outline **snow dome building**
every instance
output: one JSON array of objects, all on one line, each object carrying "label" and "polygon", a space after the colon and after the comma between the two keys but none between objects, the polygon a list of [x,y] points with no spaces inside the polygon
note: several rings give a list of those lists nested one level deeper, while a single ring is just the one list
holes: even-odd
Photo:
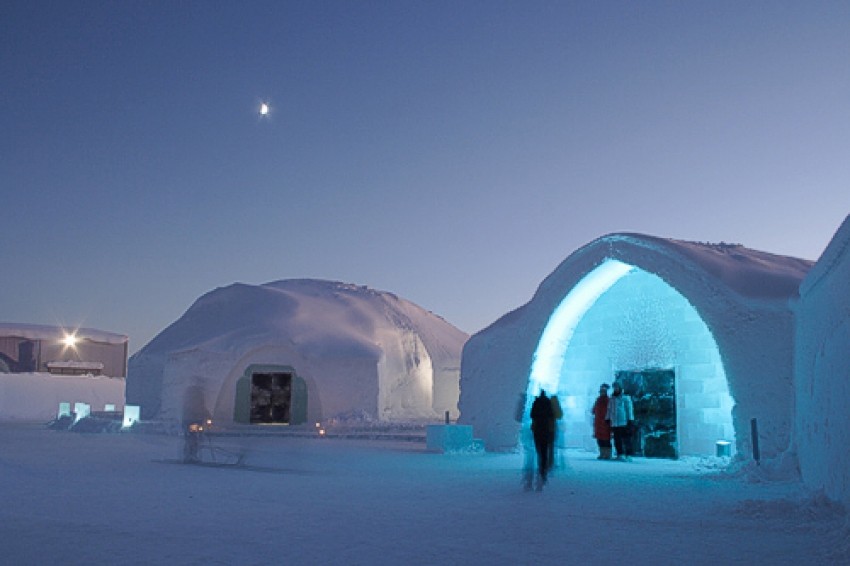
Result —
[{"label": "snow dome building", "polygon": [[850,334],[850,215],[844,221],[800,287],[800,298],[795,307],[797,320],[795,369],[796,391],[796,416],[794,442],[792,448],[797,453],[802,479],[807,484],[824,491],[828,497],[850,503],[850,452],[847,448],[847,440],[850,433]]},{"label": "snow dome building", "polygon": [[594,449],[590,412],[600,384],[620,380],[633,398],[640,428],[636,440],[644,455],[670,457],[716,453],[718,442],[727,442],[733,451],[751,450],[750,419],[757,419],[762,455],[775,455],[787,448],[793,423],[793,355],[794,323],[789,300],[797,295],[798,285],[810,268],[811,262],[750,250],[739,245],[694,243],[635,234],[611,234],[595,240],[573,253],[542,283],[531,301],[470,338],[463,350],[459,423],[470,424],[491,451],[515,447],[520,425],[513,420],[517,403],[525,395],[526,408],[541,389],[558,396],[564,411],[564,445]]},{"label": "snow dome building", "polygon": [[458,413],[460,354],[467,335],[434,314],[392,294],[343,283],[303,279],[279,281],[262,285],[236,284],[210,292],[198,299],[180,319],[173,323],[130,359],[126,403],[140,405],[142,417],[177,421],[209,414],[218,424],[298,424],[355,415],[380,421],[403,421],[442,418],[447,410],[455,418]]}]

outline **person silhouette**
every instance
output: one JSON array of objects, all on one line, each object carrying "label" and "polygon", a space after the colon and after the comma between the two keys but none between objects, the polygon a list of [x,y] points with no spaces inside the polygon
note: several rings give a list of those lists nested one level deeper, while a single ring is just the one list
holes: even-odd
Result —
[{"label": "person silhouette", "polygon": [[530,410],[531,428],[538,460],[538,476],[536,489],[541,492],[547,481],[547,476],[550,466],[549,460],[550,448],[554,434],[554,416],[550,399],[546,395],[545,391],[541,389],[539,396],[535,398]]}]

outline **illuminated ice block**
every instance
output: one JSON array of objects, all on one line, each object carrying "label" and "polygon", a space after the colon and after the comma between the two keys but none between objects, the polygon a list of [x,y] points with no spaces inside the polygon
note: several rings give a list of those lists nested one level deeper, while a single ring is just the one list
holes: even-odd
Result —
[{"label": "illuminated ice block", "polygon": [[71,415],[71,404],[68,402],[59,402],[59,408],[57,418],[67,417]]},{"label": "illuminated ice block", "polygon": [[468,450],[472,448],[473,444],[473,433],[471,425],[428,425],[426,428],[426,447],[428,451],[443,452],[450,452]]},{"label": "illuminated ice block", "polygon": [[74,405],[74,412],[76,415],[75,422],[90,415],[91,411],[91,407],[88,403],[76,402]]},{"label": "illuminated ice block", "polygon": [[126,405],[124,408],[124,416],[122,426],[122,428],[127,428],[131,427],[134,423],[138,421],[140,416],[140,407],[135,405]]},{"label": "illuminated ice block", "polygon": [[731,442],[722,440],[716,442],[716,457],[727,457],[731,456]]}]

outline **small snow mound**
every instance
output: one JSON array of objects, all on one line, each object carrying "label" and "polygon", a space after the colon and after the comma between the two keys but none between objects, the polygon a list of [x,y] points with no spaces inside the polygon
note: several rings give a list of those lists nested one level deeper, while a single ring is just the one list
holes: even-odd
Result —
[{"label": "small snow mound", "polygon": [[695,471],[701,474],[722,473],[728,472],[732,459],[729,457],[705,456],[693,457],[687,459]]},{"label": "small snow mound", "polygon": [[784,453],[773,459],[762,460],[760,463],[750,460],[741,460],[733,467],[737,475],[744,478],[748,482],[755,483],[796,482],[800,480],[800,469],[795,455]]},{"label": "small snow mound", "polygon": [[733,513],[738,516],[756,519],[794,519],[801,526],[815,522],[821,522],[836,521],[840,523],[841,528],[847,528],[846,519],[846,510],[843,505],[830,499],[821,490],[801,497],[764,500],[747,499],[741,502],[733,509]]},{"label": "small snow mound", "polygon": [[327,420],[327,424],[331,426],[347,426],[356,425],[361,426],[374,424],[379,422],[375,417],[365,410],[353,410],[333,416]]}]

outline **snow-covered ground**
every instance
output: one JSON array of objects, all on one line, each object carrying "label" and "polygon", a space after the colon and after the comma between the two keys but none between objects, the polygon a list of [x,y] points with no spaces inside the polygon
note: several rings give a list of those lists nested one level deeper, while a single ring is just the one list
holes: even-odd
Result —
[{"label": "snow-covered ground", "polygon": [[797,481],[762,477],[757,469],[721,474],[714,459],[636,460],[630,463],[600,462],[589,452],[566,451],[563,463],[542,493],[524,491],[520,485],[521,455],[501,453],[447,454],[426,453],[424,443],[278,436],[216,437],[216,447],[246,454],[241,466],[213,467],[181,464],[182,438],[155,434],[86,434],[48,430],[42,425],[0,424],[0,502],[0,562],[7,564],[463,564],[848,564],[847,522],[842,509],[803,489]]}]

